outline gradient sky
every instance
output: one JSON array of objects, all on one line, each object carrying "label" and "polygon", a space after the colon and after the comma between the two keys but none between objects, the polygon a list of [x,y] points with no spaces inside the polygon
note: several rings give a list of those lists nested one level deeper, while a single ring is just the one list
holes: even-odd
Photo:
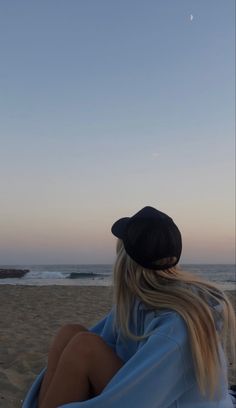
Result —
[{"label": "gradient sky", "polygon": [[0,4],[0,189],[0,264],[89,263],[109,263],[113,261],[115,239],[110,232],[111,224],[120,217],[132,215],[145,205],[151,205],[171,215],[181,230],[184,244],[182,263],[234,263],[234,199],[235,195],[234,182],[235,157],[234,152],[235,105],[234,84],[234,0],[52,0],[48,1],[2,0]]}]

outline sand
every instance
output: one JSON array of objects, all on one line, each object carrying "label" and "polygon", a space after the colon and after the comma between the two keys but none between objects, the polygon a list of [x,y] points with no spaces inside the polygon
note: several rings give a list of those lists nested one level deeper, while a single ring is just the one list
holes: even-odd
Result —
[{"label": "sand", "polygon": [[[48,349],[53,337],[61,326],[68,323],[79,323],[88,327],[94,324],[109,311],[112,301],[112,289],[108,287],[82,287],[60,286],[22,286],[0,285],[0,297],[1,301],[0,318],[0,408],[19,408],[27,390],[40,370],[46,365]],[[229,367],[229,378],[232,383],[234,375],[234,367]],[[230,291],[229,295],[235,306],[236,294]]]}]

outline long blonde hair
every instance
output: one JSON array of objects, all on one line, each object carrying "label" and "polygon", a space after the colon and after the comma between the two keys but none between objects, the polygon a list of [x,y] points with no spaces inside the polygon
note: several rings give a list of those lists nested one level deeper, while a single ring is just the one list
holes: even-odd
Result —
[{"label": "long blonde hair", "polygon": [[[217,384],[219,380],[220,365],[219,346],[219,338],[226,352],[227,337],[229,336],[231,344],[230,345],[235,359],[234,341],[236,336],[235,329],[235,314],[232,306],[226,295],[213,284],[182,270],[177,267],[157,271],[144,268],[131,259],[124,249],[123,242],[118,239],[117,244],[117,257],[113,268],[115,315],[115,323],[125,337],[140,340],[147,336],[137,336],[131,332],[129,326],[133,301],[138,297],[148,308],[157,310],[166,309],[172,309],[182,316],[188,328],[197,382],[203,395],[209,392],[212,397],[217,391]],[[209,304],[209,299],[222,304],[222,327],[219,334],[216,329],[212,309]],[[169,263],[170,259],[160,260],[160,264]]]}]

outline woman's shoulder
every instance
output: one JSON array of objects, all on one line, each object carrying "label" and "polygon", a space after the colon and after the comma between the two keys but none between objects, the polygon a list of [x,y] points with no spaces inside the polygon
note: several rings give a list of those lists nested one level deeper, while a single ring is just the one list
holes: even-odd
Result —
[{"label": "woman's shoulder", "polygon": [[144,335],[151,333],[151,335],[155,335],[164,337],[174,341],[177,343],[182,344],[187,340],[188,336],[188,332],[186,322],[180,314],[174,310],[168,309],[157,310],[148,308],[144,303],[138,302],[138,307],[139,313],[138,320],[137,324]]}]

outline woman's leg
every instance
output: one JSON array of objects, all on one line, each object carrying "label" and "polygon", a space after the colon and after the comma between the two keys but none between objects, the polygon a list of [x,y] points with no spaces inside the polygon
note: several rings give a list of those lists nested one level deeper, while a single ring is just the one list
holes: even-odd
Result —
[{"label": "woman's leg", "polygon": [[123,362],[105,342],[100,337],[95,334],[86,332],[75,335],[65,348],[61,356],[57,366],[56,371],[52,379],[42,403],[37,407],[42,408],[55,408],[66,403],[78,401],[83,401],[93,396],[100,394],[110,380],[122,366]]},{"label": "woman's leg", "polygon": [[54,339],[50,348],[48,356],[48,360],[47,369],[42,382],[40,390],[38,402],[41,404],[43,400],[49,385],[52,379],[57,367],[58,362],[64,349],[71,340],[75,335],[81,332],[86,332],[87,330],[86,328],[78,324],[69,324],[62,327],[57,334]]}]

